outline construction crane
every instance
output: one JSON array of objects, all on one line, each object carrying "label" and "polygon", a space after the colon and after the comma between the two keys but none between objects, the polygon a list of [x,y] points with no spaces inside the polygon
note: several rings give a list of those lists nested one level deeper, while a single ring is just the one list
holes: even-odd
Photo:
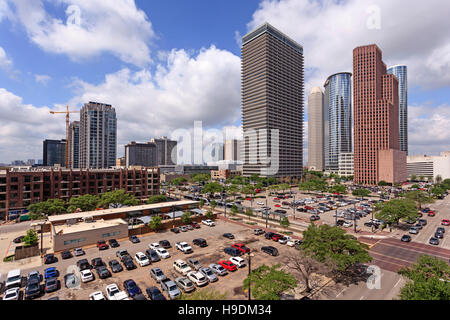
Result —
[{"label": "construction crane", "polygon": [[70,168],[71,167],[71,163],[69,159],[69,134],[70,118],[70,114],[73,113],[80,113],[80,111],[69,111],[69,106],[66,106],[66,111],[61,112],[51,111],[50,110],[50,114],[66,114],[66,137],[65,156],[65,164],[66,168]]}]

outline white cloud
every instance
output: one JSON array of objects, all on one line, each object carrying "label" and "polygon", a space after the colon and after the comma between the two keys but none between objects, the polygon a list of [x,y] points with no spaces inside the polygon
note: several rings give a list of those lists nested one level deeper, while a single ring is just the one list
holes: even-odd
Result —
[{"label": "white cloud", "polygon": [[[90,1],[82,0],[61,0],[51,3],[40,0],[14,0],[18,20],[23,24],[31,41],[47,52],[67,55],[72,59],[77,61],[96,56],[106,52],[114,55],[125,62],[139,66],[143,66],[151,62],[150,55],[149,43],[155,36],[151,23],[144,12],[137,8],[134,0],[117,0],[113,1],[107,0]],[[63,8],[66,14],[65,22],[46,11],[46,7],[51,5],[58,9]]]},{"label": "white cloud", "polygon": [[[409,81],[411,85],[418,85],[431,88],[441,86],[450,86],[450,20],[447,15],[450,10],[450,2],[435,0],[424,1],[414,0],[380,0],[376,1],[370,0],[327,1],[309,0],[286,0],[282,1],[264,0],[254,14],[252,20],[248,25],[249,30],[267,21],[304,46],[307,82],[306,93],[315,85],[323,85],[327,77],[333,73],[352,70],[352,51],[357,46],[375,43],[383,50],[383,58],[387,65],[406,64],[409,68]],[[368,28],[368,23],[377,17],[372,8],[380,9],[380,29]]]},{"label": "white cloud", "polygon": [[41,84],[45,86],[46,86],[51,79],[52,78],[48,75],[42,75],[36,74],[35,76],[34,74],[35,80],[36,82]]},{"label": "white cloud", "polygon": [[0,68],[4,69],[5,70],[10,70],[10,69],[12,66],[12,60],[9,58],[8,57],[6,53],[2,47],[0,47]]},{"label": "white cloud", "polygon": [[240,117],[240,59],[231,53],[212,46],[207,49],[203,49],[195,55],[188,54],[185,50],[173,50],[168,53],[164,64],[159,64],[153,74],[145,69],[135,72],[125,68],[115,73],[106,75],[103,84],[92,84],[79,80],[75,83],[77,94],[68,105],[80,105],[89,101],[97,101],[111,104],[115,107],[118,119],[118,155],[123,153],[123,145],[131,141],[147,141],[151,138],[164,135],[170,137],[173,131],[177,129],[191,130],[194,125],[194,121],[202,121],[203,129],[218,128],[225,126],[233,127]]},{"label": "white cloud", "polygon": [[19,159],[42,158],[42,144],[44,139],[63,139],[65,136],[65,128],[64,121],[59,121],[49,114],[50,107],[38,107],[28,104],[24,104],[21,98],[6,90],[7,89],[0,88],[0,125],[0,162],[9,162]]}]

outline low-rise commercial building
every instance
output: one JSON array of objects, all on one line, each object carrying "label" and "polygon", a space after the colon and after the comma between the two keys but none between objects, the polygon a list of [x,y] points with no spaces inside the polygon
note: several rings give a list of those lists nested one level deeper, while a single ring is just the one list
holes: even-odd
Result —
[{"label": "low-rise commercial building", "polygon": [[429,179],[436,179],[437,176],[441,176],[442,180],[450,178],[450,150],[445,152],[441,152],[439,156],[420,155],[412,156],[407,156],[407,174],[409,178],[414,175],[418,177],[423,176]]},{"label": "low-rise commercial building", "polygon": [[235,176],[238,176],[242,174],[242,171],[235,170],[231,170],[225,169],[227,170],[212,170],[211,173],[211,179],[214,180],[226,180]]}]

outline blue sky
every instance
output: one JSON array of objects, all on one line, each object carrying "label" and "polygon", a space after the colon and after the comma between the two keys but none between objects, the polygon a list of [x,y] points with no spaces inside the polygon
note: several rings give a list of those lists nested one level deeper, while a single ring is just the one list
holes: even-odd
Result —
[{"label": "blue sky", "polygon": [[[147,141],[154,136],[169,135],[179,129],[191,129],[195,120],[202,120],[204,128],[228,129],[231,136],[240,136],[240,50],[236,37],[267,21],[304,46],[305,52],[305,97],[313,86],[322,86],[327,76],[336,72],[352,70],[352,51],[355,46],[376,43],[383,51],[383,58],[387,65],[408,64],[410,146],[411,154],[434,154],[450,149],[450,123],[450,22],[446,14],[450,9],[450,4],[437,0],[423,1],[357,0],[336,1],[302,0],[198,0],[192,1],[96,0],[0,0],[0,129],[0,163],[7,163],[16,159],[41,158],[42,140],[64,138],[64,121],[49,115],[49,109],[58,109],[67,104],[76,109],[91,100],[114,104],[119,118],[119,157],[123,152],[123,145],[131,141]],[[74,8],[80,11],[80,21],[70,22]]]}]

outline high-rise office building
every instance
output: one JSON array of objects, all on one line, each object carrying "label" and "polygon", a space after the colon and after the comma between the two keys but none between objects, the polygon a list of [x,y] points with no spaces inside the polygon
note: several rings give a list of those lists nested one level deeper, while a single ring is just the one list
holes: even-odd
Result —
[{"label": "high-rise office building", "polygon": [[240,161],[241,159],[241,152],[242,142],[241,140],[233,139],[229,139],[231,140],[226,140],[224,146],[224,160],[227,161]]},{"label": "high-rise office building", "polygon": [[80,143],[79,145],[80,139],[80,123],[79,121],[75,121],[70,124],[69,129],[69,168],[76,169],[80,168]]},{"label": "high-rise office building", "polygon": [[94,102],[89,102],[83,106],[80,112],[80,168],[93,168],[97,169],[113,167],[116,163],[117,141],[117,122],[115,109],[110,105]]},{"label": "high-rise office building", "polygon": [[155,143],[136,143],[134,141],[125,146],[125,167],[135,166],[152,167],[157,166],[157,147]]},{"label": "high-rise office building", "polygon": [[308,166],[311,170],[324,171],[324,96],[320,87],[314,87],[311,91],[308,100]]},{"label": "high-rise office building", "polygon": [[408,155],[408,91],[407,70],[407,66],[403,65],[396,65],[388,68],[387,73],[395,75],[398,80],[399,84],[399,138],[400,150],[405,151]]},{"label": "high-rise office building", "polygon": [[151,139],[152,143],[156,144],[157,150],[157,165],[173,165],[177,164],[177,141],[170,140],[166,137],[163,137],[159,139]]},{"label": "high-rise office building", "polygon": [[[242,122],[244,134],[243,149],[243,159],[244,163],[243,172],[244,176],[255,174],[263,176],[284,177],[301,177],[303,169],[303,120],[304,70],[303,47],[267,23],[266,23],[242,37]],[[272,134],[277,132],[273,130],[278,130],[278,139]]]},{"label": "high-rise office building", "polygon": [[324,101],[324,157],[325,169],[330,172],[337,173],[339,170],[339,155],[342,153],[352,153],[352,95],[351,78],[352,74],[347,72],[342,72],[330,76],[326,81],[324,85],[325,90]]},{"label": "high-rise office building", "polygon": [[43,166],[49,166],[60,165],[61,167],[65,167],[65,154],[66,140],[48,140],[48,139],[43,142]]},{"label": "high-rise office building", "polygon": [[358,184],[373,185],[383,180],[390,183],[406,182],[406,153],[399,150],[398,81],[395,76],[387,74],[387,69],[382,60],[382,51],[375,45],[368,45],[355,48],[353,52],[354,102],[354,182]]}]

